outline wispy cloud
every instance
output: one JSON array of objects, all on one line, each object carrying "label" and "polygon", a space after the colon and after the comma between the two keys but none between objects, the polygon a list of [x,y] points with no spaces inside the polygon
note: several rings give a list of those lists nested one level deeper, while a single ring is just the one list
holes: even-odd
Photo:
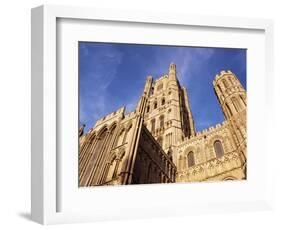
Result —
[{"label": "wispy cloud", "polygon": [[192,77],[194,72],[198,71],[198,68],[202,68],[202,64],[208,62],[212,57],[214,53],[214,49],[210,48],[203,48],[205,49],[200,48],[190,47],[188,51],[186,47],[177,47],[168,52],[169,47],[161,47],[164,50],[158,49],[154,53],[154,62],[149,66],[147,68],[151,73],[156,75],[156,78],[163,74],[167,74],[168,70],[168,65],[173,62],[177,65],[178,80],[188,83]]},{"label": "wispy cloud", "polygon": [[107,114],[106,111],[108,96],[107,90],[111,83],[116,78],[116,74],[119,66],[123,58],[123,54],[119,51],[113,46],[105,45],[99,45],[91,46],[82,43],[80,46],[80,78],[84,80],[80,82],[80,119],[81,123],[87,123],[92,120],[96,120]]},{"label": "wispy cloud", "polygon": [[168,73],[168,67],[171,62],[175,63],[177,67],[178,78],[182,86],[186,87],[188,92],[191,109],[197,130],[201,130],[217,123],[221,123],[224,118],[219,104],[213,90],[212,81],[216,73],[223,69],[230,69],[236,73],[244,86],[246,83],[246,51],[238,49],[183,47],[160,46],[138,45],[115,44],[93,43],[80,43],[80,119],[81,123],[86,123],[88,127],[94,125],[95,121],[108,113],[113,111],[122,106],[126,106],[126,111],[131,111],[135,109],[142,92],[145,81],[147,75],[151,75],[156,79],[160,76]]}]

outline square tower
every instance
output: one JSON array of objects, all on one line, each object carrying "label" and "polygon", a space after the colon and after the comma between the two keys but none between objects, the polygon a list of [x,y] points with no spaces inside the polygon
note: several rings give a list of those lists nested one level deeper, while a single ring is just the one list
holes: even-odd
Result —
[{"label": "square tower", "polygon": [[185,137],[189,137],[195,134],[194,124],[188,100],[187,92],[185,88],[181,87],[177,79],[176,66],[175,64],[171,63],[169,67],[169,71],[167,75],[164,75],[154,81],[151,76],[148,77],[144,88],[144,96],[146,96],[145,104],[143,112],[144,120],[144,124],[161,146],[163,150],[167,153],[169,149],[172,150],[176,147],[178,143],[182,141]]}]

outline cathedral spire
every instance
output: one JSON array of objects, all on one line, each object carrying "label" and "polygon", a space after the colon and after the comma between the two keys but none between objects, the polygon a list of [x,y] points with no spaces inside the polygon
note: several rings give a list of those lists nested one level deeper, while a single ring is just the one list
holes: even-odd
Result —
[{"label": "cathedral spire", "polygon": [[146,81],[144,89],[143,94],[140,99],[137,107],[137,111],[141,113],[144,113],[148,98],[150,94],[152,86],[153,81],[153,77],[152,76],[148,76],[146,80]]},{"label": "cathedral spire", "polygon": [[172,62],[169,66],[169,78],[170,80],[174,80],[177,81],[176,70],[176,65],[173,63]]}]

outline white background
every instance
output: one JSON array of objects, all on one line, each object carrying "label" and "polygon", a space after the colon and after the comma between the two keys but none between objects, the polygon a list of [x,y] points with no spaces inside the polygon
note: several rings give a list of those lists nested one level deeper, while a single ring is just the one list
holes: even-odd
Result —
[{"label": "white background", "polygon": [[[1,111],[0,115],[1,129],[1,148],[0,173],[1,177],[0,204],[0,223],[1,229],[21,228],[36,229],[42,227],[29,220],[30,204],[30,8],[45,3],[66,4],[107,8],[126,9],[172,13],[180,13],[233,16],[271,18],[275,20],[275,93],[276,97],[281,98],[280,81],[281,71],[277,64],[281,62],[281,16],[278,1],[246,1],[241,0],[229,1],[221,0],[203,1],[199,0],[189,1],[151,1],[147,0],[137,1],[123,1],[67,0],[46,1],[26,0],[11,0],[2,2],[0,12],[1,34],[0,38],[1,76],[0,91]],[[82,227],[86,229],[141,229],[145,228],[180,229],[236,229],[240,228],[259,229],[281,229],[281,187],[280,170],[277,163],[281,161],[281,157],[274,155],[279,158],[274,159],[275,181],[275,199],[276,207],[273,212],[240,213],[228,215],[206,215],[159,219],[121,221],[55,226],[50,226],[46,228],[59,229],[74,229]],[[276,154],[278,152],[277,144],[281,142],[277,137],[281,122],[277,118],[281,118],[280,107],[275,110],[276,128]]]},{"label": "white background", "polygon": [[[266,178],[261,169],[265,163],[263,137],[259,134],[265,132],[264,127],[259,128],[260,132],[256,132],[256,123],[264,118],[260,110],[265,107],[264,78],[264,48],[265,44],[264,32],[260,31],[231,30],[206,28],[185,27],[184,30],[176,27],[159,27],[146,24],[131,24],[121,23],[109,24],[93,21],[61,19],[57,24],[58,37],[57,41],[58,59],[58,79],[59,97],[60,118],[57,124],[59,128],[60,152],[60,196],[59,203],[60,211],[67,213],[78,213],[101,213],[107,213],[106,218],[130,217],[134,209],[134,216],[156,216],[153,212],[157,211],[157,216],[169,216],[180,212],[181,208],[186,213],[202,213],[203,208],[217,203],[219,207],[230,208],[234,202],[241,207],[246,203],[250,204],[265,199]],[[119,42],[143,44],[160,44],[216,47],[247,48],[247,75],[251,77],[247,79],[248,110],[249,120],[247,125],[249,137],[247,141],[248,151],[248,169],[247,180],[242,183],[199,183],[170,186],[161,185],[147,186],[133,186],[87,189],[81,189],[77,188],[78,178],[77,152],[78,146],[77,138],[78,102],[78,90],[76,86],[78,81],[78,52],[77,47],[78,41],[96,41]],[[69,222],[76,222],[68,218],[64,218]],[[219,206],[222,202],[227,204]],[[173,211],[173,206],[178,212]],[[259,205],[254,205],[253,209]],[[137,199],[142,197],[146,199]]]}]

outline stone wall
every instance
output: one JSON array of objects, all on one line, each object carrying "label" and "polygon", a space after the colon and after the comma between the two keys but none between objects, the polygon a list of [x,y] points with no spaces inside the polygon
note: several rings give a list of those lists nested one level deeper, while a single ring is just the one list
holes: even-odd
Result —
[{"label": "stone wall", "polygon": [[161,183],[171,183],[175,182],[176,174],[176,167],[173,162],[172,156],[165,153],[159,144],[145,127],[142,127],[142,130],[138,149],[136,159],[134,166],[133,179],[133,184],[138,184]]}]

